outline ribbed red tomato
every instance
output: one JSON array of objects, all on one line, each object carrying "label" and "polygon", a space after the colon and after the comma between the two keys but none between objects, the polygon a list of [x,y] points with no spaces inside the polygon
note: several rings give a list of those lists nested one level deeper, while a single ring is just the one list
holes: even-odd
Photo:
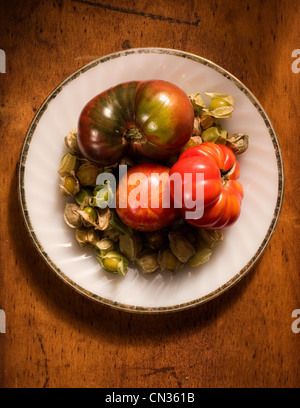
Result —
[{"label": "ribbed red tomato", "polygon": [[[188,223],[194,226],[210,229],[220,229],[232,225],[238,218],[240,214],[242,201],[244,193],[241,183],[237,181],[240,174],[239,164],[232,150],[224,145],[206,142],[194,147],[190,148],[183,152],[176,163],[171,169],[170,174],[170,178],[174,173],[179,173],[181,177],[181,194],[176,197],[176,190],[171,187],[171,194],[176,207],[181,207],[182,214]],[[203,208],[203,215],[198,218],[189,218],[196,208],[190,208],[185,204],[188,202],[196,201],[197,195],[197,191],[203,192],[201,197]],[[203,175],[197,179],[197,173]],[[186,174],[190,174],[191,178],[185,177]]]},{"label": "ribbed red tomato", "polygon": [[87,159],[96,164],[106,166],[114,164],[123,157],[131,153],[135,155],[142,156],[157,160],[167,158],[178,152],[188,141],[193,131],[194,113],[192,105],[184,91],[174,84],[161,80],[149,80],[147,81],[134,81],[117,85],[96,96],[86,104],[80,115],[78,125],[78,142],[81,152]]},{"label": "ribbed red tomato", "polygon": [[170,196],[169,181],[169,168],[160,164],[148,163],[143,163],[132,167],[120,181],[116,193],[116,210],[123,223],[132,228],[141,231],[154,231],[162,229],[166,227],[180,216],[180,211],[174,207]]}]

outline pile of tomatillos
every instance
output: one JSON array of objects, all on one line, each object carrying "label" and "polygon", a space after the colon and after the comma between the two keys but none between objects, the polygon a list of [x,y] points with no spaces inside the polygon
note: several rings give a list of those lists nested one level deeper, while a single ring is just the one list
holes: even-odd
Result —
[{"label": "pile of tomatillos", "polygon": [[229,227],[239,218],[243,196],[243,187],[239,181],[240,169],[236,156],[246,151],[249,137],[244,134],[230,134],[220,125],[220,119],[232,116],[234,102],[232,96],[218,93],[204,93],[209,102],[207,107],[199,93],[188,95],[175,85],[161,80],[124,82],[97,95],[83,107],[77,125],[64,139],[68,150],[62,158],[59,169],[61,193],[66,197],[64,219],[68,226],[74,229],[77,242],[82,247],[92,247],[102,267],[109,272],[125,275],[130,264],[145,273],[170,271],[175,273],[186,264],[193,268],[208,261],[216,244],[223,239],[222,229]]}]

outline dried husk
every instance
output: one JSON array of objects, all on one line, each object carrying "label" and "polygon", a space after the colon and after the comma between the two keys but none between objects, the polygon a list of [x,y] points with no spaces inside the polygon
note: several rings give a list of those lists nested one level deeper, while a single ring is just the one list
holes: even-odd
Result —
[{"label": "dried husk", "polygon": [[90,191],[86,188],[82,188],[76,193],[75,198],[76,202],[83,208],[83,207],[90,206],[92,203],[92,191]]},{"label": "dried husk", "polygon": [[146,274],[151,273],[153,273],[159,269],[159,265],[157,257],[157,253],[148,251],[141,254],[138,258],[137,256],[136,262],[141,271]]},{"label": "dried husk", "polygon": [[97,224],[95,220],[87,213],[83,210],[85,209],[79,209],[79,211],[78,211],[82,218],[83,226],[87,227],[92,227],[96,228]]},{"label": "dried husk", "polygon": [[101,230],[101,231],[105,230],[109,227],[110,223],[110,221],[112,214],[112,212],[108,207],[104,209],[97,209],[98,216],[96,229]]},{"label": "dried husk", "polygon": [[87,213],[82,209],[79,210],[79,214],[82,216],[83,220],[83,225],[87,227],[89,227],[93,226],[96,230],[100,230],[102,231],[108,228],[111,217],[111,211],[109,208],[101,209],[97,209],[99,208],[95,209],[95,210],[97,214],[97,219],[95,220]]},{"label": "dried husk", "polygon": [[214,109],[211,109],[211,104],[209,109],[204,109],[207,114],[212,116],[216,118],[228,118],[232,116],[233,109],[234,99],[231,95],[226,94],[214,93],[205,93],[205,95],[209,97],[212,101],[215,99],[219,99],[223,101],[226,105],[225,106],[221,106]]},{"label": "dried husk", "polygon": [[215,247],[218,242],[223,241],[224,238],[223,233],[221,230],[207,230],[202,228],[198,228],[197,231],[198,238],[197,243],[197,248],[211,248]]},{"label": "dried husk", "polygon": [[76,228],[76,232],[75,236],[78,243],[81,247],[92,246],[92,247],[96,245],[99,240],[99,235],[97,231],[93,228],[78,228],[77,230]]},{"label": "dried husk", "polygon": [[194,123],[192,135],[195,136],[200,136],[202,131],[200,124],[200,118],[199,116],[195,116],[194,119]]},{"label": "dried husk", "polygon": [[102,234],[103,237],[111,239],[114,243],[117,243],[119,240],[120,232],[118,231],[114,228],[110,228],[110,226],[108,226],[108,228],[103,231]]},{"label": "dried husk", "polygon": [[224,107],[219,107],[212,110],[206,110],[207,115],[210,115],[214,117],[215,118],[229,118],[232,116],[233,108],[232,106],[222,106]]},{"label": "dried husk", "polygon": [[[60,178],[60,182],[59,186],[61,193],[65,196],[72,196],[76,195],[79,191],[80,189],[80,185],[78,180],[75,176],[75,172],[71,172],[66,175]],[[66,180],[68,177],[72,177],[74,179],[75,185],[73,191],[69,191],[65,186],[66,182]]]},{"label": "dried husk", "polygon": [[212,250],[208,248],[200,248],[202,249],[198,249],[192,257],[187,261],[188,265],[192,267],[196,267],[204,263],[208,262],[211,256],[212,252]]},{"label": "dried husk", "polygon": [[77,128],[73,128],[65,137],[65,145],[74,153],[81,153],[80,149],[78,145],[77,136]]},{"label": "dried husk", "polygon": [[118,216],[115,210],[111,212],[110,224],[113,228],[121,234],[131,235],[133,234],[133,230],[122,222]]},{"label": "dried husk", "polygon": [[205,142],[209,142],[221,144],[226,144],[227,138],[227,131],[223,129],[220,125],[216,125],[218,126],[214,126],[210,127],[203,131],[202,136],[201,136],[203,141]]},{"label": "dried husk", "polygon": [[58,172],[61,176],[65,176],[69,174],[76,169],[76,164],[77,160],[76,156],[70,153],[66,153],[61,160],[60,165]]},{"label": "dried husk", "polygon": [[[97,256],[98,259],[103,268],[108,272],[122,275],[126,275],[129,262],[127,258],[124,255],[117,251],[109,251],[108,253],[103,256]],[[111,260],[112,262],[113,268],[111,265]]]},{"label": "dried husk", "polygon": [[100,168],[90,163],[85,163],[80,166],[76,173],[76,177],[77,177],[79,181],[81,186],[96,186],[96,183],[97,177],[103,170],[103,168]]},{"label": "dried husk", "polygon": [[212,101],[215,99],[219,99],[223,101],[226,105],[225,106],[221,106],[214,109],[211,109],[211,105],[210,105],[209,109],[205,109],[206,113],[216,118],[231,118],[233,110],[234,98],[230,95],[217,93],[215,92],[205,92],[205,95],[209,97]]},{"label": "dried husk", "polygon": [[186,150],[192,147],[194,147],[200,145],[202,142],[202,138],[199,136],[192,136],[189,140],[180,150],[180,154],[184,152]]},{"label": "dried husk", "polygon": [[197,232],[194,227],[191,226],[185,222],[182,224],[180,224],[175,228],[176,232],[185,237],[191,244],[195,244],[197,240]]},{"label": "dried husk", "polygon": [[249,143],[249,136],[245,134],[232,134],[227,137],[226,147],[227,145],[234,153],[236,155],[243,153],[248,149]]},{"label": "dried husk", "polygon": [[183,263],[178,260],[178,259],[173,253],[170,248],[165,248],[158,251],[158,262],[163,273],[166,269],[167,270],[174,272],[178,272],[179,268],[183,266]]},{"label": "dried husk", "polygon": [[125,234],[123,234],[119,236],[119,247],[121,252],[131,261],[135,261],[137,257],[140,253],[142,249],[142,242],[140,237],[138,234],[134,234],[130,236]]},{"label": "dried husk", "polygon": [[178,218],[170,224],[169,229],[172,230],[178,230],[178,229],[183,227],[187,224],[186,223],[183,217],[180,217]]},{"label": "dried husk", "polygon": [[167,236],[166,232],[162,231],[154,231],[152,232],[148,232],[143,235],[144,245],[154,250],[158,250],[164,246],[169,242],[167,240]]},{"label": "dried husk", "polygon": [[95,246],[98,251],[99,251],[99,255],[102,256],[106,255],[109,252],[114,250],[115,248],[115,244],[111,239],[107,238],[102,238],[100,241],[99,240]]},{"label": "dried husk", "polygon": [[216,99],[221,99],[227,103],[229,107],[230,106],[233,106],[234,102],[234,98],[230,95],[229,94],[213,93],[205,92],[205,95],[211,99],[212,100],[218,98]]},{"label": "dried husk", "polygon": [[78,205],[74,203],[66,203],[64,213],[64,219],[68,226],[72,228],[77,228],[81,227],[83,223],[82,218],[80,214],[80,209]]},{"label": "dried husk", "polygon": [[196,146],[200,145],[203,141],[201,137],[196,135],[194,136],[193,136],[189,139],[193,142],[194,146]]},{"label": "dried husk", "polygon": [[185,235],[180,232],[176,231],[171,231],[168,235],[170,244],[170,248],[175,256],[182,262],[185,263],[187,262],[189,258],[195,254],[195,249],[193,245],[191,243],[185,236]]},{"label": "dried husk", "polygon": [[200,117],[200,125],[203,130],[208,128],[214,125],[215,123],[215,119],[214,117],[209,115],[205,113],[202,113]]},{"label": "dried husk", "polygon": [[206,108],[206,106],[200,94],[201,93],[194,93],[189,95],[189,98],[193,107],[195,114],[195,115],[199,115],[204,108]]},{"label": "dried husk", "polygon": [[115,193],[112,188],[109,181],[105,184],[100,186],[100,185],[95,188],[93,192],[92,203],[92,205],[96,206],[103,209],[107,207],[111,207],[115,199]]}]

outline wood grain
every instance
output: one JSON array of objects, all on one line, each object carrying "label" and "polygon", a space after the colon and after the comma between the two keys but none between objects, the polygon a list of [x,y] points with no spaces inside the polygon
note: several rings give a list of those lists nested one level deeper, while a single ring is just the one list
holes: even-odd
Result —
[{"label": "wood grain", "polygon": [[[300,120],[299,105],[300,75],[292,71],[292,51],[300,47],[300,4],[297,0],[201,1],[158,0],[154,1],[99,0],[29,1],[5,0],[0,3],[0,48],[6,52],[6,73],[0,74],[1,183],[0,308],[6,312],[6,333],[0,333],[0,387],[281,387],[298,387],[300,383],[300,335],[292,332],[292,310],[300,308],[299,275],[299,127]],[[25,134],[39,106],[57,85],[81,66],[101,56],[127,48],[148,46],[175,48],[200,55],[217,63],[242,80],[260,101],[274,126],[281,146],[285,168],[285,194],[283,207],[277,228],[260,262],[240,283],[220,297],[200,307],[173,314],[144,316],[120,312],[87,300],[61,281],[40,258],[25,229],[18,201],[16,170]]]}]

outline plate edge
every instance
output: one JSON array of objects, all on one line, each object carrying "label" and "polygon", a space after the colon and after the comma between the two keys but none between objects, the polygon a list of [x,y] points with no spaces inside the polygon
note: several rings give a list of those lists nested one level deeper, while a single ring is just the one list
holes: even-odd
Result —
[{"label": "plate edge", "polygon": [[[48,95],[35,115],[30,125],[25,137],[18,164],[18,195],[21,208],[27,229],[32,240],[39,253],[54,272],[74,289],[78,292],[95,301],[109,307],[127,312],[144,313],[166,313],[185,310],[205,303],[217,297],[232,287],[242,279],[256,264],[263,254],[265,249],[269,242],[277,225],[282,206],[284,191],[284,169],[282,155],[279,142],[274,129],[266,113],[261,105],[251,91],[238,79],[228,71],[211,61],[198,55],[183,51],[169,48],[150,47],[148,48],[135,48],[127,50],[115,52],[99,58],[81,67],[62,82]],[[189,302],[172,306],[152,307],[140,307],[124,304],[106,299],[92,293],[78,285],[65,275],[50,259],[36,236],[32,227],[29,214],[27,209],[24,184],[24,179],[25,165],[30,143],[37,125],[48,105],[68,83],[75,79],[81,74],[101,63],[103,63],[109,60],[138,53],[139,54],[149,53],[170,54],[178,57],[187,58],[211,67],[228,79],[233,80],[237,87],[248,97],[260,114],[269,132],[275,152],[278,174],[278,194],[273,216],[270,225],[264,238],[253,257],[250,260],[238,273],[223,285],[214,291],[202,297]]]}]

